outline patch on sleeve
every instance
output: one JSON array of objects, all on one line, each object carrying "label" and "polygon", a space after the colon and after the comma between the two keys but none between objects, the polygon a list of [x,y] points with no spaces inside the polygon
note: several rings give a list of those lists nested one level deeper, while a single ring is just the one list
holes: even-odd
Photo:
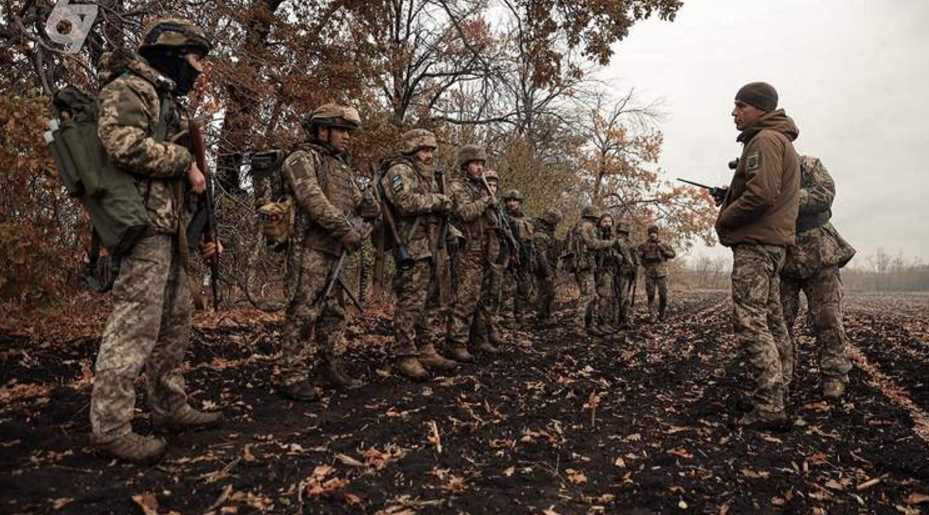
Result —
[{"label": "patch on sleeve", "polygon": [[399,175],[394,175],[391,180],[391,186],[394,193],[400,192],[403,188],[403,178]]},{"label": "patch on sleeve", "polygon": [[755,152],[747,157],[746,162],[746,172],[750,174],[758,170],[761,166],[761,156],[759,152]]}]

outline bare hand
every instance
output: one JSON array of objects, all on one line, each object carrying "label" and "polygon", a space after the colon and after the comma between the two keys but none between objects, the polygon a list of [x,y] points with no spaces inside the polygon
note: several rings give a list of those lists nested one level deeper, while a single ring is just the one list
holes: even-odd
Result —
[{"label": "bare hand", "polygon": [[199,248],[201,255],[204,259],[208,259],[222,254],[224,249],[220,241],[214,242],[200,242]]},{"label": "bare hand", "polygon": [[205,177],[198,167],[196,162],[192,162],[190,167],[187,172],[187,176],[193,191],[198,194],[200,194],[204,192],[206,188],[206,181]]}]

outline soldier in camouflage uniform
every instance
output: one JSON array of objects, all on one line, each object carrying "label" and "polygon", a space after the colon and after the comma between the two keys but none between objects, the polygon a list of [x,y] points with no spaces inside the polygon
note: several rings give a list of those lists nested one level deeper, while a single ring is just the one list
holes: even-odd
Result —
[{"label": "soldier in camouflage uniform", "polygon": [[800,162],[792,143],[800,131],[782,109],[777,109],[777,93],[769,84],[757,82],[745,85],[736,95],[733,117],[740,134],[737,140],[745,145],[718,216],[715,227],[720,243],[733,249],[732,288],[736,337],[748,354],[755,384],[752,394],[753,410],[740,419],[739,425],[759,429],[788,427],[785,399],[793,368],[792,346],[784,319],[780,297],[780,275],[788,247],[795,244],[800,192]]},{"label": "soldier in camouflage uniform", "polygon": [[[487,190],[482,180],[487,155],[483,148],[475,145],[464,145],[458,150],[457,161],[459,173],[450,183],[450,195],[453,203],[452,216],[455,226],[463,232],[464,241],[456,253],[453,263],[457,277],[455,298],[449,313],[448,340],[451,347],[451,355],[456,361],[471,362],[475,359],[468,349],[470,329],[475,316],[489,317],[491,315],[478,315],[478,308],[486,309],[486,305],[481,304],[484,270],[491,266],[492,258],[499,255],[499,241],[496,233],[498,221],[494,217],[493,206],[496,200]],[[477,349],[492,353],[498,350],[488,341],[484,340]]]},{"label": "soldier in camouflage uniform", "polygon": [[321,396],[321,392],[314,379],[308,376],[308,369],[318,350],[320,355],[315,367],[333,387],[352,388],[360,386],[361,382],[346,375],[341,360],[343,335],[346,319],[344,293],[337,284],[324,299],[328,278],[342,255],[360,250],[365,233],[357,217],[371,221],[379,215],[379,205],[371,191],[362,191],[356,181],[356,173],[350,165],[347,148],[352,132],[360,127],[361,121],[357,109],[335,104],[324,104],[304,118],[302,122],[308,138],[284,160],[281,170],[286,194],[293,200],[296,209],[294,232],[288,250],[288,300],[282,345],[275,381],[281,394],[290,399],[301,401],[315,401]]},{"label": "soldier in camouflage uniform", "polygon": [[575,270],[575,275],[580,292],[575,323],[578,329],[586,331],[595,336],[599,336],[603,333],[594,326],[592,303],[596,306],[595,267],[594,253],[608,248],[615,244],[615,239],[602,239],[597,226],[600,218],[596,210],[590,206],[586,206],[582,211],[581,218],[573,230],[574,249],[569,249],[569,253],[574,254]]},{"label": "soldier in camouflage uniform", "polygon": [[[638,246],[638,257],[645,270],[645,283],[648,308],[652,322],[656,320],[664,320],[667,303],[667,261],[676,257],[674,250],[667,244],[659,240],[659,229],[657,225],[650,225],[648,229],[648,240]],[[658,312],[655,311],[654,300],[657,289],[659,300]]]},{"label": "soldier in camouflage uniform", "polygon": [[446,264],[446,260],[440,259],[438,244],[440,220],[449,213],[452,204],[450,197],[439,193],[439,186],[434,175],[433,154],[437,148],[437,142],[433,133],[423,129],[413,129],[401,135],[401,153],[385,163],[386,171],[380,184],[388,207],[394,215],[399,235],[415,263],[408,269],[398,269],[394,278],[393,287],[397,300],[394,322],[395,343],[393,351],[399,372],[409,378],[419,382],[430,377],[426,369],[451,370],[457,367],[457,363],[440,355],[435,347],[440,337],[438,330],[445,327],[444,312],[439,300],[438,281],[442,275],[437,268]]},{"label": "soldier in camouflage uniform", "polygon": [[[145,28],[138,54],[121,70],[113,70],[114,79],[103,87],[99,97],[98,137],[112,164],[134,177],[147,207],[150,224],[148,231],[123,258],[119,275],[113,289],[113,310],[103,332],[96,364],[90,411],[92,441],[104,451],[129,461],[150,462],[159,459],[166,449],[164,440],[138,435],[130,427],[135,404],[135,380],[145,367],[147,400],[156,426],[178,429],[212,426],[222,421],[220,412],[200,412],[189,405],[181,369],[190,338],[192,306],[187,270],[183,188],[188,185],[196,194],[205,191],[205,178],[186,147],[173,143],[186,127],[186,116],[178,99],[189,92],[202,68],[202,60],[212,47],[202,30],[182,19],[156,19]],[[164,139],[155,135],[155,126],[159,119],[168,120]],[[201,251],[209,257],[222,250],[216,245],[201,246]]]},{"label": "soldier in camouflage uniform", "polygon": [[842,287],[839,269],[847,264],[855,254],[855,249],[842,238],[831,223],[831,207],[835,194],[834,180],[818,158],[800,155],[801,188],[799,198],[799,215],[796,226],[798,244],[789,248],[781,276],[780,292],[787,328],[796,349],[794,326],[799,310],[799,298],[801,290],[805,293],[819,352],[819,365],[823,380],[822,386],[823,396],[828,399],[838,399],[843,395],[848,381],[848,372],[852,366],[846,353],[847,339],[842,320]]},{"label": "soldier in camouflage uniform", "polygon": [[534,257],[533,264],[533,272],[537,279],[538,290],[537,307],[538,319],[541,324],[551,318],[554,299],[560,249],[559,243],[555,237],[555,232],[562,219],[561,212],[555,208],[550,208],[539,218],[537,228],[532,237],[532,248]]},{"label": "soldier in camouflage uniform", "polygon": [[514,189],[507,192],[503,198],[505,202],[507,214],[514,230],[514,235],[520,245],[522,251],[518,263],[512,262],[507,270],[508,279],[506,291],[503,298],[512,298],[513,304],[513,317],[517,326],[522,325],[525,313],[529,308],[531,288],[532,284],[531,279],[530,267],[532,259],[531,252],[531,243],[533,232],[533,225],[521,210],[523,197],[519,191]]},{"label": "soldier in camouflage uniform", "polygon": [[631,251],[632,247],[630,239],[630,225],[627,221],[621,220],[617,223],[617,236],[622,248],[625,249],[624,258],[617,277],[620,296],[618,308],[619,314],[620,328],[627,328],[632,326],[632,315],[631,310],[633,302],[634,287],[637,277],[639,261],[637,252]]},{"label": "soldier in camouflage uniform", "polygon": [[[592,251],[594,266],[594,281],[596,294],[588,306],[589,312],[587,316],[591,321],[588,332],[595,336],[605,336],[617,332],[616,308],[617,302],[616,293],[614,289],[617,272],[622,259],[620,254],[616,252],[615,245]],[[614,240],[613,229],[613,218],[611,214],[605,212],[600,218],[597,225],[598,237],[602,240]]]},{"label": "soldier in camouflage uniform", "polygon": [[[495,353],[499,351],[499,346],[503,344],[500,334],[499,310],[503,302],[502,295],[505,282],[506,271],[512,261],[512,253],[508,246],[502,244],[502,239],[496,230],[488,238],[488,265],[483,271],[479,304],[472,321],[470,341],[472,346],[490,353]],[[499,186],[499,176],[495,170],[485,168],[483,175],[491,190],[495,196]]]}]

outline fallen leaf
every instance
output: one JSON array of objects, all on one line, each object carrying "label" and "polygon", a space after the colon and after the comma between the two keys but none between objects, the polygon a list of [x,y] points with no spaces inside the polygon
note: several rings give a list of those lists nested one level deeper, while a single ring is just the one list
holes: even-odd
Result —
[{"label": "fallen leaf", "polygon": [[581,472],[571,468],[565,470],[566,475],[569,481],[575,484],[585,484],[587,481],[587,477]]},{"label": "fallen leaf", "polygon": [[74,498],[67,497],[63,498],[60,498],[53,501],[52,505],[55,510],[59,510],[74,501]]},{"label": "fallen leaf", "polygon": [[744,476],[755,479],[766,479],[770,477],[770,473],[766,471],[756,471],[746,468],[742,468],[741,472]]},{"label": "fallen leaf", "polygon": [[914,492],[909,495],[905,500],[906,504],[911,505],[919,504],[929,502],[929,495],[922,494]]},{"label": "fallen leaf", "polygon": [[145,515],[158,515],[158,502],[156,497],[151,492],[145,492],[145,493],[132,496],[132,500],[140,507]]},{"label": "fallen leaf", "polygon": [[510,467],[504,470],[502,474],[507,477],[511,477],[514,473],[515,472],[515,468],[514,466],[510,466]]}]

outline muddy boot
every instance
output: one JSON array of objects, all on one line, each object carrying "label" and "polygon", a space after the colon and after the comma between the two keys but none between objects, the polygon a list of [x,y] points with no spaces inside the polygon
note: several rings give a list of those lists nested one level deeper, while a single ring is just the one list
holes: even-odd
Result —
[{"label": "muddy boot", "polygon": [[494,345],[488,341],[483,341],[475,346],[476,350],[487,353],[492,354],[497,354],[501,352],[500,348]]},{"label": "muddy boot", "polygon": [[208,429],[218,427],[223,421],[223,415],[220,411],[205,412],[192,408],[189,404],[185,404],[171,415],[167,416],[155,414],[152,415],[152,425],[160,429],[175,432],[193,429]]},{"label": "muddy boot", "polygon": [[428,379],[429,375],[420,362],[416,357],[404,357],[399,360],[397,364],[397,368],[400,373],[406,377],[414,381],[424,381]]},{"label": "muddy boot", "polygon": [[144,464],[153,464],[160,460],[166,450],[166,443],[162,439],[148,436],[144,436],[131,432],[119,438],[105,443],[94,444],[97,448],[106,453],[120,459],[132,462]]},{"label": "muddy boot", "polygon": [[764,431],[786,432],[790,430],[791,424],[787,416],[783,411],[779,412],[768,412],[755,409],[742,417],[738,422],[738,426],[749,429]]},{"label": "muddy boot", "polygon": [[468,363],[474,362],[474,356],[463,346],[455,346],[449,353],[450,357],[459,362]]},{"label": "muddy boot", "polygon": [[363,382],[350,376],[345,370],[341,359],[336,357],[332,357],[324,360],[323,367],[324,376],[329,383],[336,388],[343,389],[355,389],[363,386]]},{"label": "muddy boot", "polygon": [[823,397],[828,400],[838,400],[844,395],[846,387],[846,382],[839,379],[831,378],[823,381],[822,387]]},{"label": "muddy boot", "polygon": [[586,327],[586,333],[591,336],[598,337],[602,337],[606,334],[601,328],[598,324],[591,324]]},{"label": "muddy boot", "polygon": [[418,358],[419,363],[428,369],[443,370],[453,370],[457,368],[458,364],[456,361],[448,359],[443,356],[436,351],[435,346],[430,344],[424,347]]},{"label": "muddy boot", "polygon": [[291,400],[305,402],[311,402],[319,400],[322,395],[321,389],[307,380],[303,380],[292,384],[278,386],[279,393],[284,397]]}]

